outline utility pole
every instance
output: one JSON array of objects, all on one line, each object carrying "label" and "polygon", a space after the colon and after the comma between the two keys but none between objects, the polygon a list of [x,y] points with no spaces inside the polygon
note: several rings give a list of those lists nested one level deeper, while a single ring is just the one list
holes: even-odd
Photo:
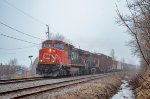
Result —
[{"label": "utility pole", "polygon": [[49,29],[49,25],[46,25],[47,29],[47,32],[46,33],[48,37],[48,40],[50,40]]},{"label": "utility pole", "polygon": [[[29,58],[31,62],[30,65],[29,69],[30,67],[30,75],[32,72],[32,57],[34,56],[30,55]],[[26,75],[27,77],[27,73],[26,71]]]}]

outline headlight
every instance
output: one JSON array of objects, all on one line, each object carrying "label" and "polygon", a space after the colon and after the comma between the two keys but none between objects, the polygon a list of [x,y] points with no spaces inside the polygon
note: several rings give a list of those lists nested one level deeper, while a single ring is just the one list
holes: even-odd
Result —
[{"label": "headlight", "polygon": [[50,47],[49,51],[51,54],[52,49]]},{"label": "headlight", "polygon": [[42,58],[40,61],[41,62],[43,62]]}]

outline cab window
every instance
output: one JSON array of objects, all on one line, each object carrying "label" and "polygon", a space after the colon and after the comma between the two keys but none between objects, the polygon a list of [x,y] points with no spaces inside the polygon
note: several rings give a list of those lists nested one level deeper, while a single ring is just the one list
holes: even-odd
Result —
[{"label": "cab window", "polygon": [[60,44],[58,43],[53,45],[54,47],[59,49],[64,50],[64,44]]},{"label": "cab window", "polygon": [[43,43],[42,48],[47,48],[52,46],[52,44],[48,43]]},{"label": "cab window", "polygon": [[56,43],[57,44],[44,43],[43,42],[42,48],[54,47],[59,49],[64,50],[64,44]]}]

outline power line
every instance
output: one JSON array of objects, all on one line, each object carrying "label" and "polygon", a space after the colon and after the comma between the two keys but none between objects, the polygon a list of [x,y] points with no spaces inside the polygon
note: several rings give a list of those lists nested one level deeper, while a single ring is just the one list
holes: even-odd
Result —
[{"label": "power line", "polygon": [[7,1],[8,0],[3,0],[5,3],[14,8],[25,15],[29,17],[33,20],[41,24],[46,25],[45,23],[38,19],[34,17],[20,9],[15,6]]},{"label": "power line", "polygon": [[[22,51],[20,52],[20,51],[17,51],[17,52],[5,52],[5,51],[0,51],[0,54],[21,54],[22,55],[23,53],[28,53],[32,51]],[[35,50],[34,50],[35,53]],[[32,52],[33,52],[33,51]]]},{"label": "power line", "polygon": [[[5,48],[0,47],[0,50],[18,50],[25,49],[33,47],[35,47],[35,45],[33,46],[29,46],[16,48],[11,49]],[[40,44],[39,43],[39,45],[40,45]],[[36,44],[36,46],[37,46],[37,45]]]},{"label": "power line", "polygon": [[18,52],[14,53],[13,53],[1,52],[4,54],[18,54]]},{"label": "power line", "polygon": [[[42,21],[38,19],[27,13],[15,6],[6,0],[3,0],[5,3],[14,8],[25,15],[29,17],[33,20],[42,24],[48,26],[48,30],[49,29],[49,25],[48,25]],[[43,40],[43,39],[42,38],[42,40]]]},{"label": "power line", "polygon": [[0,34],[0,36],[2,36],[13,39],[17,40],[28,43],[36,45],[40,45],[39,44],[28,41],[17,38],[3,34]]},{"label": "power line", "polygon": [[44,40],[44,39],[33,36],[23,32],[8,25],[0,21],[0,25],[1,23],[2,25],[7,27],[21,34],[23,34],[30,37],[42,40]]}]

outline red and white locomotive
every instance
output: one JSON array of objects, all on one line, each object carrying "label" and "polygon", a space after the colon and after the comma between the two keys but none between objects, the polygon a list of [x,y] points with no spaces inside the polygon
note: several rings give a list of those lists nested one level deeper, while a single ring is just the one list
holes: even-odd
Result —
[{"label": "red and white locomotive", "polygon": [[47,76],[53,76],[72,75],[78,75],[91,74],[95,73],[108,72],[115,68],[116,67],[117,61],[113,61],[112,58],[103,54],[93,53],[76,48],[72,45],[58,40],[47,40],[42,43],[42,49],[40,49],[39,54],[39,60],[38,65],[36,69],[37,74]]}]

